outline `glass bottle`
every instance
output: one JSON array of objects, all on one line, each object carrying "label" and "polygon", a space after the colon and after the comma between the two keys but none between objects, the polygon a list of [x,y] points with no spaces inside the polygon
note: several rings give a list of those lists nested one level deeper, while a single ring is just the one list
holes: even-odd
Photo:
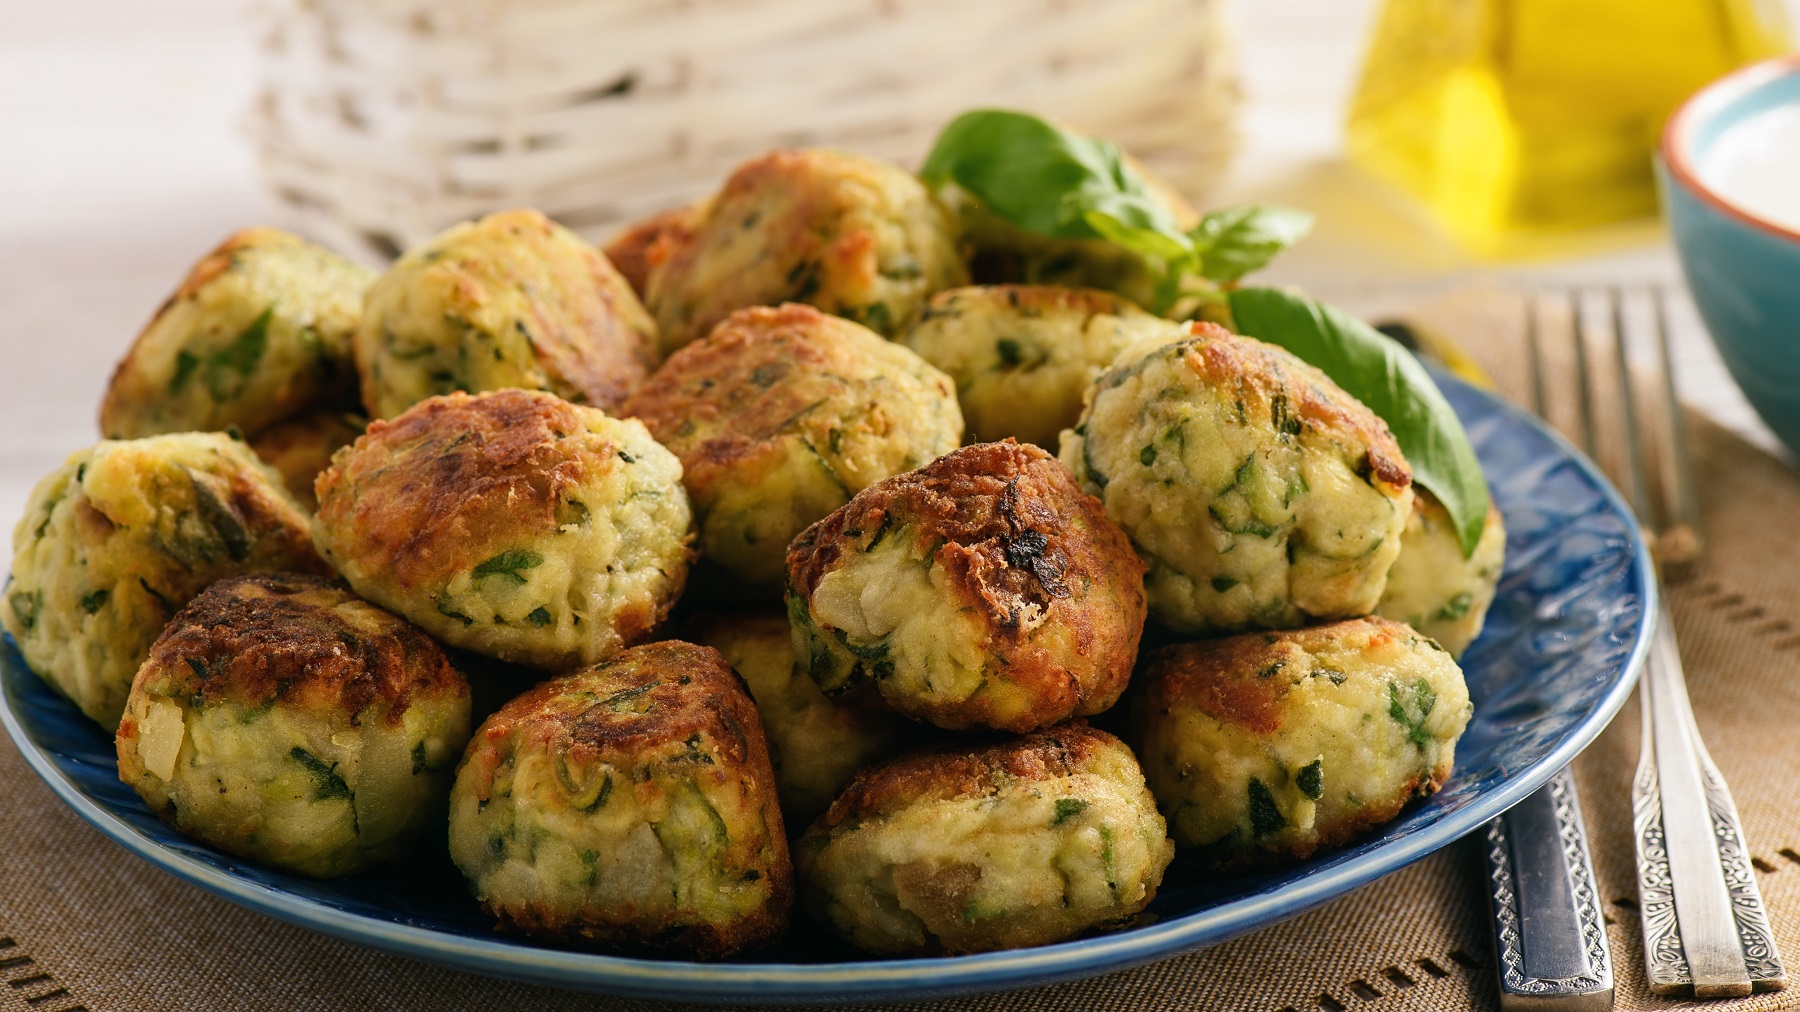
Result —
[{"label": "glass bottle", "polygon": [[1657,206],[1650,161],[1663,120],[1687,95],[1731,69],[1787,50],[1789,33],[1780,0],[1386,0],[1350,113],[1347,134],[1350,160],[1419,197],[1450,232],[1476,251],[1503,252],[1509,241],[1653,214]]}]

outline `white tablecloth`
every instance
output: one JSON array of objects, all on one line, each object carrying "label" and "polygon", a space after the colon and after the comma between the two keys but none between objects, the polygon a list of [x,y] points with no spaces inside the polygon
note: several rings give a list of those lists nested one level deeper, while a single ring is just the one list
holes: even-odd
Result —
[{"label": "white tablecloth", "polygon": [[[230,0],[0,0],[0,343],[0,561],[10,555],[10,529],[33,483],[72,451],[95,440],[97,402],[113,362],[191,261],[236,227],[280,218],[261,188],[239,124],[255,83],[255,55],[244,5]],[[1342,116],[1375,6],[1373,0],[1252,0],[1239,7],[1249,97],[1246,150],[1219,201],[1278,200],[1318,211],[1320,228],[1266,278],[1305,285],[1319,295],[1372,311],[1485,276],[1541,283],[1674,281],[1679,277],[1663,239],[1640,230],[1633,244],[1598,256],[1528,267],[1484,268],[1434,233],[1406,203],[1342,164],[1336,155]],[[1722,372],[1704,336],[1686,319],[1680,330],[1680,377],[1686,394],[1731,425],[1768,440]]]}]

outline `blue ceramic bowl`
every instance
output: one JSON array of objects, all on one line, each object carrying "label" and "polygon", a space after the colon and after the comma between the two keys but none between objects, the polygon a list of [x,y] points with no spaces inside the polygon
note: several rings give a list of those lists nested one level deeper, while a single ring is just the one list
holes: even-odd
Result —
[{"label": "blue ceramic bowl", "polygon": [[[1700,168],[1725,132],[1748,118],[1778,107],[1800,105],[1800,55],[1763,62],[1722,78],[1694,95],[1669,120],[1662,138],[1658,168],[1664,210],[1686,277],[1701,315],[1730,372],[1760,415],[1789,448],[1800,454],[1800,234],[1735,203],[1708,185]],[[1793,186],[1800,186],[1800,166],[1795,167]]]}]

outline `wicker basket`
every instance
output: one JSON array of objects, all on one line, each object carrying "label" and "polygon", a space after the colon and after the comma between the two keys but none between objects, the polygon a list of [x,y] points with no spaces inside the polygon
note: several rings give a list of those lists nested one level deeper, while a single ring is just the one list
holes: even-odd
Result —
[{"label": "wicker basket", "polygon": [[598,240],[629,220],[709,194],[737,162],[773,147],[835,145],[915,166],[943,123],[973,105],[1021,107],[1114,139],[1191,195],[1204,190],[1222,171],[1234,146],[1237,93],[1233,49],[1219,0],[267,0],[265,84],[251,114],[251,129],[270,183],[301,229],[345,249],[386,257],[455,221],[507,206],[534,206]]}]

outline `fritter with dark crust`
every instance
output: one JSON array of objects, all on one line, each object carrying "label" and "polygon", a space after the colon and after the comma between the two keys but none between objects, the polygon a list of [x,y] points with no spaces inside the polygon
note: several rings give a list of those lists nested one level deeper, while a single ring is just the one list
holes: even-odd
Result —
[{"label": "fritter with dark crust", "polygon": [[459,770],[451,801],[450,851],[477,898],[503,928],[560,943],[617,951],[718,959],[769,942],[786,926],[793,893],[792,874],[774,777],[757,713],[741,682],[717,651],[675,640],[635,647],[600,665],[546,682],[509,703],[478,729]]},{"label": "fritter with dark crust", "polygon": [[507,661],[558,670],[595,662],[648,637],[681,593],[689,560],[690,514],[679,462],[635,420],[621,421],[541,392],[506,390],[474,396],[459,394],[427,400],[391,421],[377,421],[318,478],[314,542],[358,593],[406,617],[449,644]]},{"label": "fritter with dark crust", "polygon": [[1178,633],[1207,634],[1254,628],[1292,628],[1317,620],[1354,617],[1376,609],[1414,498],[1409,467],[1385,423],[1321,372],[1285,350],[1207,323],[1192,323],[1179,341],[1139,345],[1123,353],[1090,389],[1081,422],[1062,436],[1060,458],[1127,532],[1150,566],[1146,582],[1153,618]]},{"label": "fritter with dark crust", "polygon": [[863,771],[795,845],[803,902],[810,912],[860,947],[877,954],[955,954],[1048,944],[1100,927],[1119,926],[1150,903],[1174,851],[1131,750],[1114,737],[1075,720],[1031,735],[988,744],[947,746],[894,759]]},{"label": "fritter with dark crust", "polygon": [[859,694],[904,714],[952,729],[985,727],[1022,733],[1076,715],[1094,715],[1115,703],[1133,666],[1145,615],[1144,568],[1124,534],[1048,453],[1010,440],[962,447],[917,470],[875,484],[796,538],[788,553],[788,599],[798,661],[829,695]]},{"label": "fritter with dark crust", "polygon": [[702,553],[712,562],[757,585],[775,587],[781,582],[786,548],[795,535],[874,482],[925,463],[957,446],[962,436],[961,417],[948,378],[910,352],[860,326],[802,305],[789,304],[776,308],[750,308],[732,314],[707,337],[680,350],[620,409],[622,414],[639,418],[683,463],[683,480],[695,505]]},{"label": "fritter with dark crust", "polygon": [[219,580],[185,607],[157,640],[136,679],[116,741],[121,776],[162,819],[203,843],[265,864],[318,877],[342,876],[404,857],[422,832],[441,818],[453,765],[470,735],[470,687],[436,644],[420,630],[353,596],[336,580],[293,574],[260,574]]},{"label": "fritter with dark crust", "polygon": [[1146,685],[1132,708],[1146,775],[1179,845],[1200,848],[1207,863],[1227,867],[1264,867],[1304,860],[1319,851],[1341,845],[1393,819],[1409,800],[1436,792],[1452,771],[1455,746],[1472,713],[1460,667],[1440,645],[1401,623],[1372,617],[1287,632],[1256,633],[1168,647],[1153,654],[1141,676]]}]

